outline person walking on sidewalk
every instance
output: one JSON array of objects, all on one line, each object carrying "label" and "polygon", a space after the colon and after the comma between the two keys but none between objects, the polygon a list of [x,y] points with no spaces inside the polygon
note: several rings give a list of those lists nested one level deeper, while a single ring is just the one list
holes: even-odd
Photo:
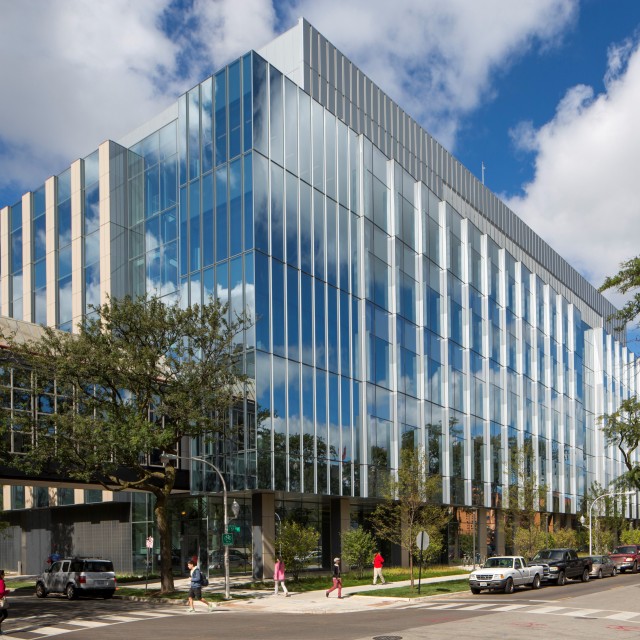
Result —
[{"label": "person walking on sidewalk", "polygon": [[6,599],[9,591],[6,587],[4,579],[4,570],[0,570],[0,635],[3,635],[4,633],[1,629],[2,622],[9,616],[8,607]]},{"label": "person walking on sidewalk", "polygon": [[194,557],[188,561],[187,565],[189,569],[191,581],[188,599],[188,609],[189,613],[195,613],[194,601],[200,601],[206,606],[209,612],[213,612],[215,605],[212,603],[208,603],[202,596],[203,577],[200,569],[197,565],[197,559]]},{"label": "person walking on sidewalk", "polygon": [[332,577],[333,581],[333,586],[324,593],[328,599],[330,593],[336,589],[338,590],[338,599],[342,599],[341,593],[342,587],[341,573],[340,566],[340,557],[334,558],[333,575]]},{"label": "person walking on sidewalk", "polygon": [[289,597],[289,593],[286,587],[285,582],[285,565],[281,557],[277,557],[274,569],[274,578],[275,588],[274,595],[278,596],[278,588],[280,584],[285,595],[285,597]]},{"label": "person walking on sidewalk", "polygon": [[373,562],[374,571],[373,572],[373,585],[377,585],[376,584],[379,577],[383,585],[386,583],[385,579],[382,573],[382,568],[384,563],[384,559],[378,550],[375,556]]}]

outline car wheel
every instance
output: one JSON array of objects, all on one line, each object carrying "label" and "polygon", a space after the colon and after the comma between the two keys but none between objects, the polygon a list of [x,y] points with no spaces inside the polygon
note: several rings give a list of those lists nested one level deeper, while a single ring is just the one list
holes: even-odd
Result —
[{"label": "car wheel", "polygon": [[65,594],[68,600],[72,600],[76,599],[77,595],[76,589],[74,585],[72,584],[68,584],[65,590]]},{"label": "car wheel", "polygon": [[601,568],[598,572],[597,578],[600,579],[602,579],[603,575]]},{"label": "car wheel", "polygon": [[476,587],[471,587],[470,589],[472,593],[472,594],[477,595],[481,593],[481,589],[475,588]]},{"label": "car wheel", "polygon": [[584,582],[590,581],[589,580],[589,569],[587,568],[585,568],[581,577],[581,581]]},{"label": "car wheel", "polygon": [[508,578],[504,588],[504,593],[507,594],[512,594],[514,591],[514,584],[512,579]]},{"label": "car wheel", "polygon": [[541,582],[539,574],[536,574],[531,585],[532,589],[535,590],[540,589],[541,585]]},{"label": "car wheel", "polygon": [[35,592],[37,597],[40,598],[44,598],[48,595],[43,583],[39,582],[38,582],[36,586]]},{"label": "car wheel", "polygon": [[557,584],[559,586],[564,586],[566,582],[565,572],[561,571],[558,573]]},{"label": "car wheel", "polygon": [[632,573],[637,573],[638,569],[638,567],[637,562],[634,562],[632,569]]}]

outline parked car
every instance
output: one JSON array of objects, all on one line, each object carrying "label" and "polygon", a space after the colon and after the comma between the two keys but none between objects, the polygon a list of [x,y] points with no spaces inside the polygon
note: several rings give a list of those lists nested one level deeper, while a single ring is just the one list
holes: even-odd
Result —
[{"label": "parked car", "polygon": [[559,586],[565,585],[567,578],[574,578],[579,579],[584,582],[588,581],[592,566],[592,562],[590,557],[579,557],[574,549],[544,549],[538,552],[532,560],[532,565],[542,564],[548,566],[548,573],[545,572],[546,581],[554,582]]},{"label": "parked car", "polygon": [[610,557],[606,555],[600,556],[592,556],[592,569],[590,573],[591,577],[601,578],[609,576],[615,576],[617,573],[617,567]]},{"label": "parked car", "polygon": [[107,599],[114,595],[116,587],[116,578],[112,562],[108,560],[95,558],[66,558],[53,563],[39,576],[36,582],[36,596],[43,599],[50,593],[63,593],[70,601],[81,595],[97,595]]},{"label": "parked car", "polygon": [[524,586],[529,586],[533,589],[539,589],[543,578],[545,568],[541,565],[527,565],[524,558],[515,556],[498,556],[496,557],[488,558],[482,567],[471,572],[469,579],[470,590],[474,594],[478,594],[483,590],[500,590],[508,594],[513,593],[515,587]]},{"label": "parked car", "polygon": [[617,567],[618,571],[623,573],[627,570],[631,570],[635,574],[640,566],[640,545],[623,545],[615,548],[609,556]]},{"label": "parked car", "polygon": [[[243,568],[251,566],[251,559],[245,554],[234,549],[229,549],[229,568]],[[224,551],[215,551],[210,554],[209,561],[209,569],[212,570],[224,569]]]}]

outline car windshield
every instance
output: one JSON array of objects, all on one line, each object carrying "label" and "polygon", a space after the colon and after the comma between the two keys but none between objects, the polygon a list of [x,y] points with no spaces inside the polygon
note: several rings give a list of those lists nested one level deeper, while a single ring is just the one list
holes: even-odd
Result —
[{"label": "car windshield", "polygon": [[620,554],[635,554],[636,552],[636,547],[634,546],[619,546],[621,547],[616,547],[613,552],[613,553]]},{"label": "car windshield", "polygon": [[485,568],[513,568],[513,559],[506,557],[494,557],[487,559],[484,565]]},{"label": "car windshield", "polygon": [[562,560],[564,556],[564,551],[558,550],[542,550],[536,554],[533,560]]}]

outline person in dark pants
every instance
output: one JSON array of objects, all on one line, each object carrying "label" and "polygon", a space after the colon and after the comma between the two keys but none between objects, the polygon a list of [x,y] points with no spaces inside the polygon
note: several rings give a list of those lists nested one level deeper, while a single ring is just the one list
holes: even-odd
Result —
[{"label": "person in dark pants", "polygon": [[342,586],[340,564],[340,557],[334,558],[333,575],[332,577],[333,581],[333,586],[324,593],[328,599],[330,593],[336,589],[338,590],[338,599],[342,599],[341,592]]},{"label": "person in dark pants", "polygon": [[214,610],[214,603],[208,603],[202,596],[202,576],[201,571],[197,565],[197,558],[193,557],[187,564],[190,574],[191,583],[188,598],[188,609],[189,613],[194,613],[195,609],[194,605],[196,601],[202,602],[207,608],[210,613]]},{"label": "person in dark pants", "polygon": [[3,635],[4,633],[1,629],[2,622],[7,618],[9,614],[6,604],[6,597],[10,591],[6,587],[4,579],[4,570],[0,570],[0,602],[2,606],[0,606],[0,635]]}]

